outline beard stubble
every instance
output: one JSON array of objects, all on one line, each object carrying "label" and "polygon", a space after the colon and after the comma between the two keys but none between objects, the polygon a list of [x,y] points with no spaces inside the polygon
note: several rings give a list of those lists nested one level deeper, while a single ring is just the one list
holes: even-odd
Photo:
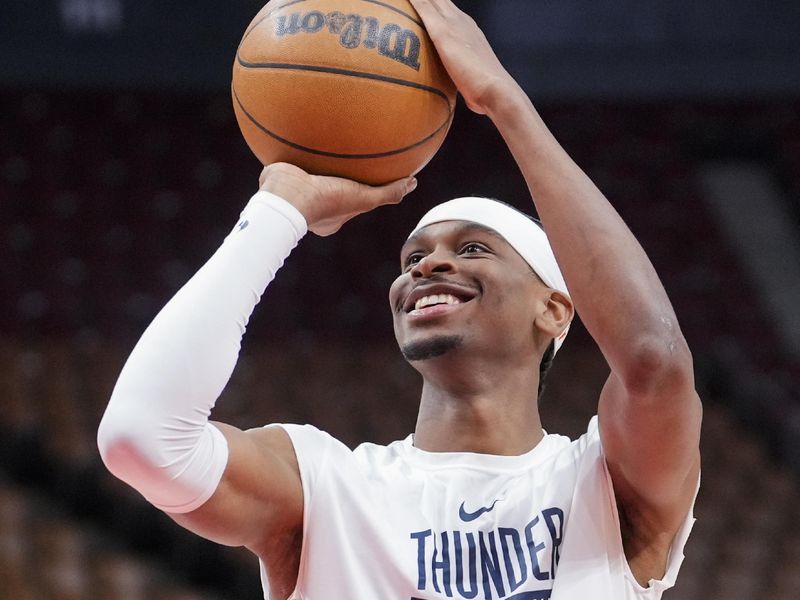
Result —
[{"label": "beard stubble", "polygon": [[417,342],[410,343],[401,348],[401,352],[407,361],[411,362],[427,360],[441,356],[459,347],[463,341],[463,337],[458,335],[450,335],[448,336],[439,336],[429,339]]}]

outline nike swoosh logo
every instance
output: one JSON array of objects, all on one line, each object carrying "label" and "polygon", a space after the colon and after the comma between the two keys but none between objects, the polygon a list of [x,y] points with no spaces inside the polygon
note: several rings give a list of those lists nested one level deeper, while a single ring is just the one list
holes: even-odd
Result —
[{"label": "nike swoosh logo", "polygon": [[463,502],[459,509],[459,516],[462,521],[466,522],[470,522],[475,520],[484,514],[492,511],[497,503],[504,498],[498,498],[488,507],[482,507],[474,512],[470,513],[465,510],[465,502]]}]

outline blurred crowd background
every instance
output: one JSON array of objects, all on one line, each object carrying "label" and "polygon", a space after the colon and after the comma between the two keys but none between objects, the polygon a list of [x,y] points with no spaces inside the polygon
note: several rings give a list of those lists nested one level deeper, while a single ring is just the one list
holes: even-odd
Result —
[{"label": "blurred crowd background", "polygon": [[[103,469],[94,443],[97,425],[124,359],[154,314],[219,245],[257,185],[260,168],[239,135],[229,98],[230,68],[242,31],[261,5],[259,1],[4,0],[0,8],[0,433],[0,600],[240,600],[261,598],[256,561],[243,550],[222,548],[185,533]],[[705,402],[703,483],[682,576],[666,600],[797,599],[800,592],[800,66],[800,6],[797,2],[691,1],[478,0],[459,3],[481,23],[505,64],[526,88],[558,139],[612,201],[646,249],[667,288],[696,359],[698,388]],[[314,423],[351,445],[367,440],[385,443],[405,436],[413,429],[420,381],[395,349],[386,291],[399,270],[398,248],[423,211],[443,199],[477,192],[531,210],[525,184],[491,123],[459,105],[451,135],[404,204],[361,217],[330,238],[307,237],[289,259],[252,318],[239,365],[213,416],[244,428],[277,421]],[[608,368],[587,333],[576,324],[550,375],[541,413],[547,430],[580,436],[593,412]]]}]

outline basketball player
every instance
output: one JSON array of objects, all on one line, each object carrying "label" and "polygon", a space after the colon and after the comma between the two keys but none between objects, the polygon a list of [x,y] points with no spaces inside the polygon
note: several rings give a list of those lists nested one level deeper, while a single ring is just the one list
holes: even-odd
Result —
[{"label": "basketball player", "polygon": [[[701,406],[693,384],[692,359],[662,285],[642,249],[605,198],[551,136],[525,94],[502,67],[475,23],[448,0],[412,0],[469,108],[493,119],[530,186],[547,235],[531,220],[501,203],[479,198],[459,199],[436,207],[424,217],[401,250],[401,272],[388,294],[396,337],[404,356],[424,377],[419,414],[414,435],[385,447],[366,443],[354,451],[309,425],[275,425],[247,432],[207,420],[234,367],[247,321],[266,286],[307,230],[327,236],[352,217],[383,204],[398,202],[417,185],[413,178],[375,189],[340,179],[312,176],[293,166],[278,163],[263,170],[260,188],[219,250],[159,314],[138,343],[121,374],[99,431],[100,450],[108,468],[183,526],[218,543],[246,546],[260,557],[266,598],[374,600],[378,599],[653,600],[674,583],[693,520],[692,508],[698,485]],[[612,370],[599,398],[598,414],[577,442],[543,432],[536,403],[541,371],[563,342],[576,306]]]}]

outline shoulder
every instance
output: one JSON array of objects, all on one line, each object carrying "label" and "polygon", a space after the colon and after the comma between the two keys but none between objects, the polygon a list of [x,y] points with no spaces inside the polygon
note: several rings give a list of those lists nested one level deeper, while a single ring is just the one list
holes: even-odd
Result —
[{"label": "shoulder", "polygon": [[395,461],[402,458],[406,453],[406,444],[405,440],[399,440],[386,445],[368,442],[360,444],[353,452],[354,457],[360,462],[367,464],[372,464],[379,465]]},{"label": "shoulder", "polygon": [[262,430],[266,433],[273,433],[279,431],[284,432],[294,445],[306,445],[323,447],[330,446],[346,446],[330,434],[312,425],[308,424],[277,423],[265,426]]},{"label": "shoulder", "polygon": [[351,467],[360,470],[378,468],[401,458],[403,452],[403,441],[394,442],[388,445],[382,445],[374,443],[363,443],[353,449],[329,433],[309,424],[274,424],[262,428],[266,435],[280,435],[286,438],[293,449],[301,469],[307,471],[322,469],[329,462],[334,462],[341,471]]},{"label": "shoulder", "polygon": [[564,435],[550,434],[546,436],[545,441],[550,440],[552,457],[559,463],[572,463],[577,464],[586,463],[602,457],[603,453],[600,432],[596,414],[590,420],[584,433],[574,440]]},{"label": "shoulder", "polygon": [[309,424],[271,424],[260,429],[261,435],[268,436],[279,436],[284,438],[293,451],[297,461],[301,465],[319,465],[335,456],[335,459],[341,460],[352,455],[350,448],[342,442],[327,432]]},{"label": "shoulder", "polygon": [[593,453],[602,454],[602,448],[601,435],[598,415],[593,415],[587,426],[586,432],[581,435],[578,439],[573,442],[576,451],[582,454],[591,454]]},{"label": "shoulder", "polygon": [[399,454],[401,442],[394,442],[387,446],[374,443],[365,442],[353,449],[329,433],[309,424],[272,424],[263,428],[264,431],[283,431],[297,449],[308,450],[324,450],[361,459],[368,459]]}]

